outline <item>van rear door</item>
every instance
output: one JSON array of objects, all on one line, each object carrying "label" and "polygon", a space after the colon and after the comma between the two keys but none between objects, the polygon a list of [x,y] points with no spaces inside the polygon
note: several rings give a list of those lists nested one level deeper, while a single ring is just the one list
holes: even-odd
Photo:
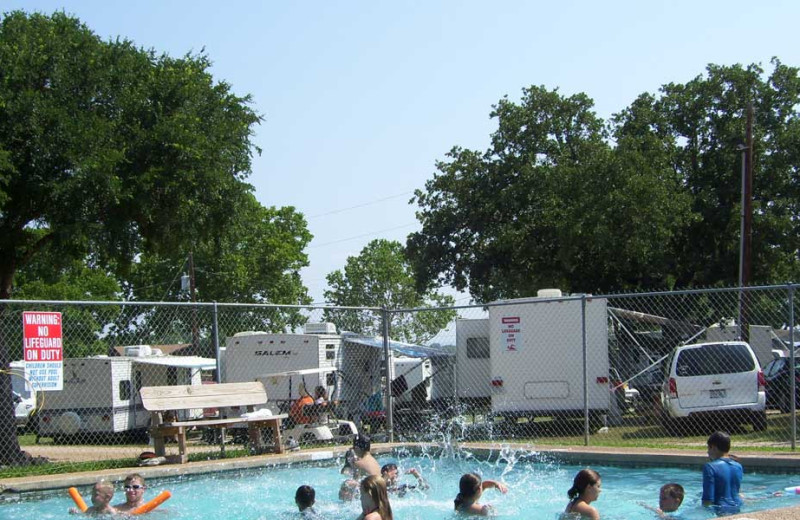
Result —
[{"label": "van rear door", "polygon": [[680,408],[687,409],[705,407],[723,407],[753,404],[758,403],[758,390],[757,369],[752,351],[745,343],[704,344],[694,348],[686,348],[679,351],[675,369],[675,376]]}]

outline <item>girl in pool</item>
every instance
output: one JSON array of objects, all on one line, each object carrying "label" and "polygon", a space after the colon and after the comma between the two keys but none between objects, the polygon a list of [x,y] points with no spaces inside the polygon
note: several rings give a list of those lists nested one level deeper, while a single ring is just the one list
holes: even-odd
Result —
[{"label": "girl in pool", "polygon": [[493,488],[497,489],[502,493],[506,493],[508,490],[504,484],[493,480],[488,480],[482,481],[480,476],[475,473],[469,473],[462,476],[459,483],[459,487],[460,491],[454,501],[455,510],[459,512],[476,515],[487,516],[491,513],[491,506],[478,504],[478,501],[484,489]]},{"label": "girl in pool", "polygon": [[573,482],[573,486],[569,489],[568,494],[570,501],[564,512],[571,516],[578,516],[583,519],[595,520],[599,520],[600,516],[596,508],[589,504],[597,499],[601,491],[601,477],[596,471],[589,469],[583,469],[577,473]]},{"label": "girl in pool", "polygon": [[360,484],[360,497],[362,508],[362,513],[357,520],[393,520],[392,510],[389,502],[386,481],[380,476],[371,475],[363,479]]}]

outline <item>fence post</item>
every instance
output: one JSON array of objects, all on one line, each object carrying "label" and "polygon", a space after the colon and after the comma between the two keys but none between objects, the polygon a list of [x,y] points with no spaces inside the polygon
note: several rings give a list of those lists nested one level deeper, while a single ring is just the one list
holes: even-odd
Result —
[{"label": "fence post", "polygon": [[385,405],[387,424],[388,442],[394,442],[393,397],[392,399],[391,385],[393,378],[393,365],[391,355],[391,350],[389,347],[389,312],[384,305],[382,312],[383,340],[385,366],[386,381],[385,390]]},{"label": "fence post", "polygon": [[218,313],[217,302],[214,300],[212,310],[212,332],[215,351],[216,367],[216,383],[222,383],[221,364],[221,355],[219,343]]},{"label": "fence post", "polygon": [[794,331],[795,327],[794,316],[794,303],[793,299],[794,289],[794,284],[789,284],[789,339],[789,350],[790,354],[789,363],[789,393],[791,421],[791,448],[794,452],[796,448],[797,430],[796,405],[795,401],[796,391],[796,384],[795,377],[793,377],[796,358],[794,339]]},{"label": "fence post", "polygon": [[581,322],[582,344],[583,379],[583,393],[584,415],[584,442],[585,446],[589,446],[590,432],[590,422],[589,413],[588,390],[589,380],[588,369],[588,357],[586,335],[586,294],[581,294]]}]

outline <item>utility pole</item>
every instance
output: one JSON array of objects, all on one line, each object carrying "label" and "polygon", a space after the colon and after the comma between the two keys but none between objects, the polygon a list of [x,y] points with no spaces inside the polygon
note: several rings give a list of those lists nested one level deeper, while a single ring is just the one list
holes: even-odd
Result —
[{"label": "utility pole", "polygon": [[743,153],[742,163],[742,202],[740,252],[739,284],[740,288],[739,301],[739,318],[740,336],[743,341],[749,341],[749,331],[747,311],[747,299],[742,288],[750,284],[751,280],[752,260],[752,188],[753,166],[753,125],[754,111],[752,103],[749,103],[747,108],[746,123],[746,143],[741,149]]},{"label": "utility pole", "polygon": [[[197,310],[196,306],[192,306],[192,350],[194,355],[200,355],[199,350],[199,340],[198,323]],[[190,287],[190,295],[192,303],[196,303],[196,297],[195,274],[193,258],[193,252],[190,252],[188,256]]]}]

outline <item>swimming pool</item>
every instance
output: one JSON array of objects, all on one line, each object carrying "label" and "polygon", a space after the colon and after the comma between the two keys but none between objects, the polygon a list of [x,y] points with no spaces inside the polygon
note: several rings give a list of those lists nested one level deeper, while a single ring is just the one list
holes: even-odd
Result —
[{"label": "swimming pool", "polygon": [[[396,462],[401,470],[417,466],[432,486],[425,493],[414,490],[402,498],[390,497],[396,520],[459,519],[453,511],[453,501],[458,489],[458,480],[463,473],[475,471],[487,478],[504,481],[510,489],[504,496],[493,489],[486,492],[480,502],[492,504],[498,517],[511,520],[536,518],[555,520],[567,504],[566,492],[580,467],[546,460],[522,451],[505,451],[493,461],[481,460],[465,452],[452,456],[378,456],[379,463]],[[360,512],[359,502],[341,503],[336,494],[343,478],[333,460],[292,466],[223,473],[148,482],[147,501],[167,488],[174,496],[149,516],[155,518],[183,520],[220,519],[241,520],[298,519],[294,500],[295,489],[302,484],[311,484],[316,490],[318,511],[324,518],[353,520]],[[716,518],[700,507],[701,469],[663,468],[636,468],[592,465],[603,477],[603,492],[595,504],[604,519],[654,519],[655,515],[639,505],[640,500],[656,507],[660,485],[672,481],[683,484],[687,495],[679,512],[682,520]],[[742,489],[748,500],[742,512],[798,505],[800,496],[770,497],[770,493],[791,485],[800,485],[800,476],[746,473]],[[65,492],[46,494],[40,498],[0,504],[0,518],[12,520],[41,520],[77,518],[66,513],[73,503]],[[124,501],[124,494],[118,485],[113,504]],[[414,477],[403,476],[401,481],[413,484]],[[82,489],[84,496],[88,498],[88,489]]]}]

